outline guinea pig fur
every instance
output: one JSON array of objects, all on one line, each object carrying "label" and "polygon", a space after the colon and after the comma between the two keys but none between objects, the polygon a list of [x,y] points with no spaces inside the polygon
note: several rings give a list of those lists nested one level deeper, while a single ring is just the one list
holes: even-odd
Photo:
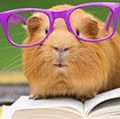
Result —
[{"label": "guinea pig fur", "polygon": [[[105,91],[115,88],[120,87],[120,38],[117,33],[111,38],[105,41],[101,42],[95,42],[91,43],[78,40],[73,34],[69,32],[66,25],[64,20],[61,18],[56,19],[52,33],[50,35],[42,45],[38,45],[34,47],[28,48],[23,48],[23,63],[24,71],[30,86],[31,90],[31,98],[38,99],[59,96],[63,96],[74,97],[83,101],[94,96],[99,93]],[[106,35],[106,32],[99,26],[104,24],[103,22],[91,15],[81,10],[77,10],[72,16],[70,20],[73,27],[78,34],[80,31],[80,34],[87,38],[96,38],[96,37],[100,38]],[[28,19],[26,27],[29,35],[28,36],[24,43],[27,44],[31,44],[42,39],[46,34],[49,23],[47,17],[39,13],[35,13]],[[68,5],[57,5],[59,6],[52,7],[51,10],[62,10],[70,8],[74,6]]]}]

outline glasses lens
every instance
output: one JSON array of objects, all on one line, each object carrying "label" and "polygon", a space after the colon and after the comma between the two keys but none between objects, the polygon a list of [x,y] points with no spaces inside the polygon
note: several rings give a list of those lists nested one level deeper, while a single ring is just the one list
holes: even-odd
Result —
[{"label": "glasses lens", "polygon": [[97,41],[98,40],[106,37],[110,35],[113,31],[112,28],[113,30],[113,18],[111,10],[107,8],[103,7],[87,7],[85,8],[80,8],[75,10],[71,13],[70,20],[72,28],[75,34],[79,37],[85,40],[89,40],[87,41],[93,40]]},{"label": "glasses lens", "polygon": [[49,29],[49,25],[50,25],[48,16],[47,15],[43,13],[37,13],[33,12],[35,13],[29,12],[25,12],[21,13],[13,14],[13,15],[9,17],[8,22],[8,31],[12,41],[17,44],[19,45],[26,46],[36,44],[44,39],[48,33]]}]

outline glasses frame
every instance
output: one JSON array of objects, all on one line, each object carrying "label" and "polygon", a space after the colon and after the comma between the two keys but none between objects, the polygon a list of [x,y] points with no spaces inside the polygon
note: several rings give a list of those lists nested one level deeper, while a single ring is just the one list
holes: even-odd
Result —
[{"label": "glasses frame", "polygon": [[[81,40],[87,42],[98,42],[106,40],[113,36],[116,31],[117,24],[118,22],[118,18],[120,14],[120,3],[108,2],[96,2],[94,3],[90,3],[82,4],[66,10],[61,10],[57,11],[53,10],[49,10],[34,8],[23,8],[12,10],[7,11],[3,12],[0,13],[0,22],[4,30],[4,34],[5,34],[7,39],[9,43],[16,47],[23,48],[31,47],[42,44],[48,37],[51,33],[52,32],[55,19],[59,18],[63,18],[66,24],[69,31],[70,32],[79,40]],[[22,12],[40,12],[46,14],[48,17],[50,22],[50,26],[48,30],[48,33],[44,39],[39,42],[38,42],[34,44],[24,45],[25,44],[20,45],[15,43],[16,42],[13,42],[9,34],[8,27],[8,23],[9,25],[8,21],[11,16]],[[113,29],[112,33],[107,36],[107,37],[95,40],[96,39],[91,39],[87,40],[83,38],[80,38],[73,30],[71,25],[70,24],[70,16],[73,11],[80,8],[84,8],[88,7],[105,7],[111,10],[110,14],[108,16],[106,23],[106,30],[110,24],[111,18],[112,16],[113,18]]]}]

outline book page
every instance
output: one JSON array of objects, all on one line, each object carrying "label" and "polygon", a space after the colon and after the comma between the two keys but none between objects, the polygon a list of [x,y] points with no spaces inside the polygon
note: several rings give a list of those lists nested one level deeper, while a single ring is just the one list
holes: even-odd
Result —
[{"label": "book page", "polygon": [[111,90],[97,95],[93,98],[89,100],[86,101],[84,105],[84,114],[88,115],[89,112],[96,106],[102,102],[106,101],[111,99],[120,98],[120,88],[116,88],[118,89]]},{"label": "book page", "polygon": [[9,114],[10,110],[9,112],[10,108],[11,107],[8,107],[4,108],[1,114],[1,115],[0,119],[7,119],[6,114]]},{"label": "book page", "polygon": [[79,114],[82,115],[83,113],[83,104],[79,101],[74,99],[68,98],[55,98],[47,99],[33,100],[28,98],[30,97],[26,96],[23,96],[15,102],[10,108],[10,112],[9,110],[10,113],[6,115],[8,117],[2,119],[11,119],[12,114],[17,110],[22,109],[27,109],[42,108],[55,108],[62,107],[60,108],[64,107],[73,108],[75,110],[79,111]]},{"label": "book page", "polygon": [[102,118],[102,119],[106,117],[107,118],[108,116],[108,119],[109,117],[113,117],[111,119],[115,119],[117,118],[115,117],[119,117],[118,119],[120,119],[120,103],[120,98],[115,98],[117,99],[111,99],[113,100],[106,101],[98,105],[94,108],[93,109],[89,115],[89,118],[91,119],[95,118],[96,119],[96,117],[100,119]]},{"label": "book page", "polygon": [[79,113],[77,114],[70,111],[64,110],[61,108],[57,109],[59,108],[53,108],[55,109],[51,108],[43,108],[39,109],[35,108],[36,109],[26,109],[28,110],[24,109],[18,110],[13,114],[12,119],[82,119],[82,118],[79,114]]}]

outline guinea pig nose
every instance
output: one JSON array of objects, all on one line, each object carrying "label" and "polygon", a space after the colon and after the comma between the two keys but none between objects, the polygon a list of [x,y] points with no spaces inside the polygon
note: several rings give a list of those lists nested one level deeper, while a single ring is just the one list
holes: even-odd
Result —
[{"label": "guinea pig nose", "polygon": [[53,47],[54,50],[58,52],[65,52],[69,50],[69,48],[67,47],[60,48],[58,47]]}]

